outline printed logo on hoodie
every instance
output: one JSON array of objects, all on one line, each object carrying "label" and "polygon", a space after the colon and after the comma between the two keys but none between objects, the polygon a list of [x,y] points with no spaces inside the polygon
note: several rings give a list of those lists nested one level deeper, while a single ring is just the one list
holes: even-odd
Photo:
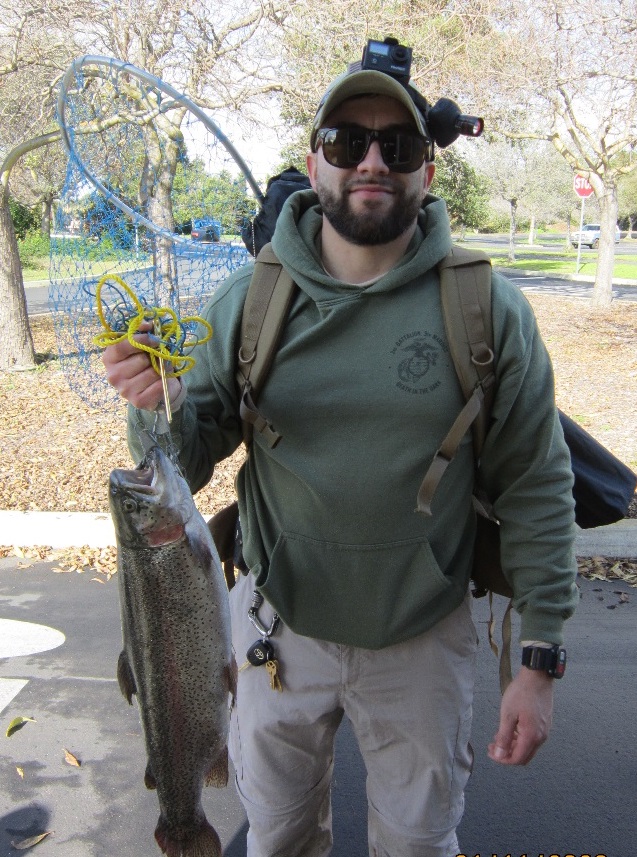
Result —
[{"label": "printed logo on hoodie", "polygon": [[448,348],[445,342],[438,336],[422,330],[415,330],[400,337],[391,350],[397,376],[396,387],[410,394],[425,394],[434,390],[440,386],[441,382],[439,375],[438,366],[442,353],[448,353]]}]

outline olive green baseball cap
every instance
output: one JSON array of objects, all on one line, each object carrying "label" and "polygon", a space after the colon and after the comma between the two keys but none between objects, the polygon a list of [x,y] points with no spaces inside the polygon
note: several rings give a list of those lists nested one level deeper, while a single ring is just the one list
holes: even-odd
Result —
[{"label": "olive green baseball cap", "polygon": [[424,116],[418,109],[407,88],[396,79],[386,73],[374,70],[349,70],[334,80],[321,99],[313,122],[310,143],[311,149],[315,151],[316,136],[319,130],[323,127],[330,114],[344,101],[353,97],[368,95],[380,95],[392,98],[402,104],[409,112],[419,133],[426,138],[431,139]]}]

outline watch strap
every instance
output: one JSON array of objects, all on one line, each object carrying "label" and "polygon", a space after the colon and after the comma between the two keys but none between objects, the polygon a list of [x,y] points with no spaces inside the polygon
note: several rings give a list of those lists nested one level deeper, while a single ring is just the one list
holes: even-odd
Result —
[{"label": "watch strap", "polygon": [[560,678],[564,675],[566,663],[566,653],[565,648],[555,645],[549,648],[534,646],[527,646],[522,649],[522,665],[530,669],[544,671],[553,678]]}]

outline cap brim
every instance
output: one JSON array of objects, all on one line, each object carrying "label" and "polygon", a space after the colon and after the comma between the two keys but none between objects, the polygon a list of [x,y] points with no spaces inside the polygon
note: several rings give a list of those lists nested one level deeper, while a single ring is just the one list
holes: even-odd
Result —
[{"label": "cap brim", "polygon": [[419,132],[425,137],[429,136],[424,120],[411,98],[406,88],[397,80],[386,73],[372,70],[363,70],[347,74],[336,80],[325,96],[319,107],[313,123],[312,136],[312,144],[318,130],[323,127],[330,114],[344,101],[353,97],[367,95],[380,95],[390,97],[402,104],[409,112]]}]

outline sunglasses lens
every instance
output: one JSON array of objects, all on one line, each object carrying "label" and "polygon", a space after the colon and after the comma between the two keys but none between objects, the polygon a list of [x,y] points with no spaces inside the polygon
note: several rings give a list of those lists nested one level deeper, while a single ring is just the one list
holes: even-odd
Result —
[{"label": "sunglasses lens", "polygon": [[365,156],[367,135],[363,130],[343,128],[328,129],[321,132],[323,147],[323,153],[326,160],[330,165],[341,168],[347,168],[355,166],[361,162]]},{"label": "sunglasses lens", "polygon": [[319,138],[322,142],[324,157],[330,165],[340,168],[351,168],[360,164],[367,154],[371,142],[378,141],[384,163],[394,172],[408,173],[418,170],[424,162],[428,151],[427,141],[415,133],[388,130],[384,131],[373,131],[363,128],[343,127],[334,129],[322,129],[319,133]]},{"label": "sunglasses lens", "polygon": [[415,135],[403,133],[397,133],[390,135],[386,135],[385,139],[379,138],[383,160],[393,171],[404,172],[416,171],[421,166],[424,160],[424,146],[421,139]]}]

